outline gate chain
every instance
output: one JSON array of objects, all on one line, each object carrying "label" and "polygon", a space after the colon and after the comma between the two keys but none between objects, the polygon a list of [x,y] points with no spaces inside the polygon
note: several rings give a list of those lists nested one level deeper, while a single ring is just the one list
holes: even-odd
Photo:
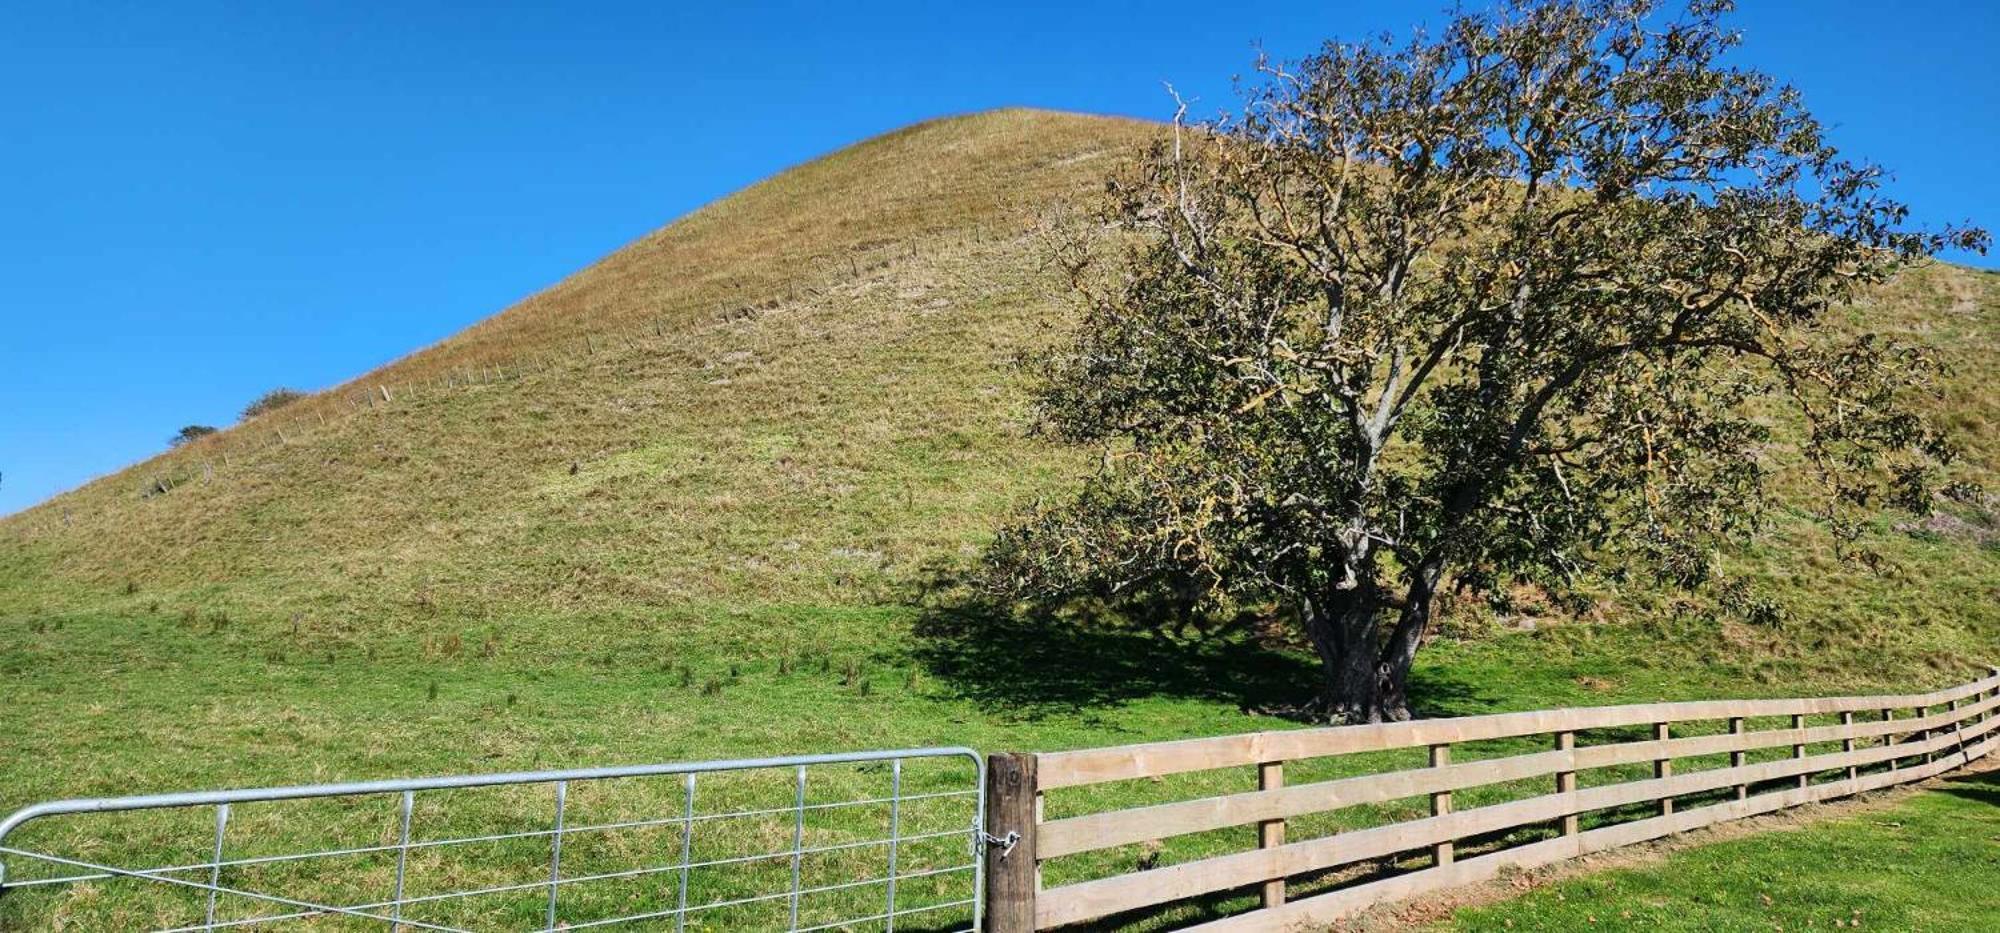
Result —
[{"label": "gate chain", "polygon": [[981,846],[999,845],[1002,847],[999,856],[1003,861],[1009,856],[1020,840],[1021,836],[1018,831],[1010,831],[1003,836],[995,836],[982,830],[979,833]]}]

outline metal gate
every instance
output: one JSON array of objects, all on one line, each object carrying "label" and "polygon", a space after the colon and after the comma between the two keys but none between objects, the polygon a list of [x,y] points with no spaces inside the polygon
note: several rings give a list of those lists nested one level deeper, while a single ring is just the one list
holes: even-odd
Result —
[{"label": "metal gate", "polygon": [[285,928],[454,931],[628,929],[721,929],[969,931],[979,928],[983,883],[980,850],[985,774],[980,754],[967,748],[931,748],[59,801],[27,807],[0,821],[0,929],[149,929],[167,933]]}]

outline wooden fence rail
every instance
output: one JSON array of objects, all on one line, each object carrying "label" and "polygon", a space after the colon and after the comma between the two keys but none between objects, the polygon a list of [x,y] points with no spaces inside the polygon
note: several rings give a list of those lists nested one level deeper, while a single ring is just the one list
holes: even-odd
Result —
[{"label": "wooden fence rail", "polygon": [[[1379,903],[1493,878],[1506,868],[1529,868],[1725,821],[1928,778],[1984,756],[2000,745],[2000,667],[1979,681],[1930,693],[1859,697],[1705,701],[1534,711],[1473,717],[1260,733],[1053,753],[990,755],[988,833],[1015,840],[1010,850],[989,847],[988,929],[997,933],[1024,933],[1161,908],[1192,898],[1229,892],[1259,894],[1255,908],[1198,925],[1201,930],[1278,930],[1329,922]],[[1052,791],[1229,768],[1253,768],[1256,776],[1241,792],[1048,819],[1045,798]],[[1051,859],[1243,826],[1242,850],[1044,888],[1041,871]],[[1309,838],[1287,833],[1287,820],[1366,804],[1426,798],[1429,816]],[[1287,762],[1398,749],[1428,749],[1429,766],[1316,781],[1286,782]],[[1297,898],[1287,897],[1287,879],[1385,860],[1406,869]],[[1454,792],[1534,778],[1550,778],[1549,793],[1469,807]],[[1454,762],[1455,744],[1546,736],[1548,750]],[[1579,787],[1578,773],[1622,766],[1649,768],[1652,776]],[[1727,765],[1676,771],[1675,760],[1725,755]],[[1644,740],[1589,732],[1646,728]],[[1749,728],[1758,719],[1786,720],[1786,728]],[[1750,762],[1750,753],[1770,749],[1769,760]],[[1813,726],[1808,717],[1837,717],[1837,722]]]}]

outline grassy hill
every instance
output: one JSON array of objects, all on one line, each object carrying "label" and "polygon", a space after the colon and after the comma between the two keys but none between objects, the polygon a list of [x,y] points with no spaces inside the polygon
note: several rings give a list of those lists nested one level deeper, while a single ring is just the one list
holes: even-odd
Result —
[{"label": "grassy hill", "polygon": [[[1079,459],[1022,437],[1023,378],[1010,364],[1062,326],[1062,306],[1039,267],[1031,227],[1050,207],[1086,196],[1157,127],[1138,122],[1019,110],[925,123],[816,160],[694,213],[453,338],[314,398],[160,456],[0,522],[0,612],[17,623],[76,610],[229,619],[242,638],[310,631],[327,649],[409,653],[428,641],[500,641],[500,650],[606,616],[642,629],[766,607],[865,607],[897,604],[925,562],[973,550],[1010,508],[1075,476]],[[1742,557],[1740,568],[1769,583],[1802,625],[1780,639],[1734,630],[1720,635],[1782,654],[1787,644],[1882,651],[1945,663],[1982,626],[1996,582],[1991,511],[1957,515],[1875,542],[1903,560],[1885,576],[1841,563],[1813,528],[1784,519],[1768,545]],[[1976,476],[1992,477],[2000,457],[2000,399],[1991,390],[2000,277],[1942,265],[1911,276],[1851,312],[1858,323],[1945,346],[1959,371],[1941,410],[1968,443]],[[1670,609],[1652,593],[1608,593],[1602,615],[1617,621]],[[784,636],[760,626],[754,640]]]},{"label": "grassy hill", "polygon": [[[921,124],[806,164],[693,213],[454,338],[327,392],[147,461],[0,522],[0,810],[54,796],[929,743],[1050,749],[1286,725],[1254,711],[1309,690],[1304,656],[1280,644],[1192,643],[1137,633],[1068,633],[1042,640],[917,638],[926,565],[966,559],[1012,507],[1067,484],[1087,462],[1022,435],[1026,383],[1013,362],[1059,335],[1066,319],[1031,232],[1046,210],[1089,194],[1158,127],[1124,120],[1013,110]],[[1715,614],[1705,603],[1639,588],[1606,592],[1582,618],[1458,612],[1419,661],[1417,704],[1440,713],[1723,694],[1789,694],[1945,682],[2000,653],[2000,547],[1991,501],[1919,524],[1884,518],[1871,542],[1890,559],[1880,572],[1845,561],[1797,512],[1780,512],[1768,539],[1729,560],[1788,610],[1784,623],[1757,628]],[[2000,276],[1939,265],[1910,274],[1847,312],[1855,324],[1931,340],[1958,368],[1938,412],[1961,432],[1973,477],[2000,487]]]},{"label": "grassy hill", "polygon": [[695,213],[454,338],[345,386],[90,485],[5,522],[9,579],[36,581],[0,596],[11,611],[99,605],[136,583],[126,608],[154,603],[261,618],[349,621],[375,632],[443,629],[500,614],[614,612],[712,602],[872,603],[872,583],[978,539],[994,514],[1063,473],[1066,464],[1026,445],[1012,428],[1021,392],[1006,363],[1052,322],[1026,233],[1041,210],[1089,191],[1151,128],[1130,122],[1012,111],[918,126],[808,164]]}]

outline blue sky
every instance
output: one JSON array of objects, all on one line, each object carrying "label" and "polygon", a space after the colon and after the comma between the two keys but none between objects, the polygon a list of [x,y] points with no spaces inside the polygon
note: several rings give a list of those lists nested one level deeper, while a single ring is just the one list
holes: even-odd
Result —
[{"label": "blue sky", "polygon": [[[1443,1],[1204,4],[834,4],[634,3],[445,6],[417,3],[55,4],[0,0],[0,456],[0,515],[152,454],[183,423],[229,424],[247,401],[272,386],[325,387],[446,336],[692,208],[810,157],[923,118],[1013,104],[1163,118],[1172,110],[1161,83],[1171,81],[1205,113],[1230,102],[1229,79],[1248,68],[1254,43],[1291,57],[1320,41],[1437,20]],[[2000,221],[2000,118],[1991,56],[2000,45],[2000,7],[1985,3],[1751,2],[1736,21],[1748,33],[1744,60],[1798,84],[1843,148],[1891,167],[1919,222]]]}]

